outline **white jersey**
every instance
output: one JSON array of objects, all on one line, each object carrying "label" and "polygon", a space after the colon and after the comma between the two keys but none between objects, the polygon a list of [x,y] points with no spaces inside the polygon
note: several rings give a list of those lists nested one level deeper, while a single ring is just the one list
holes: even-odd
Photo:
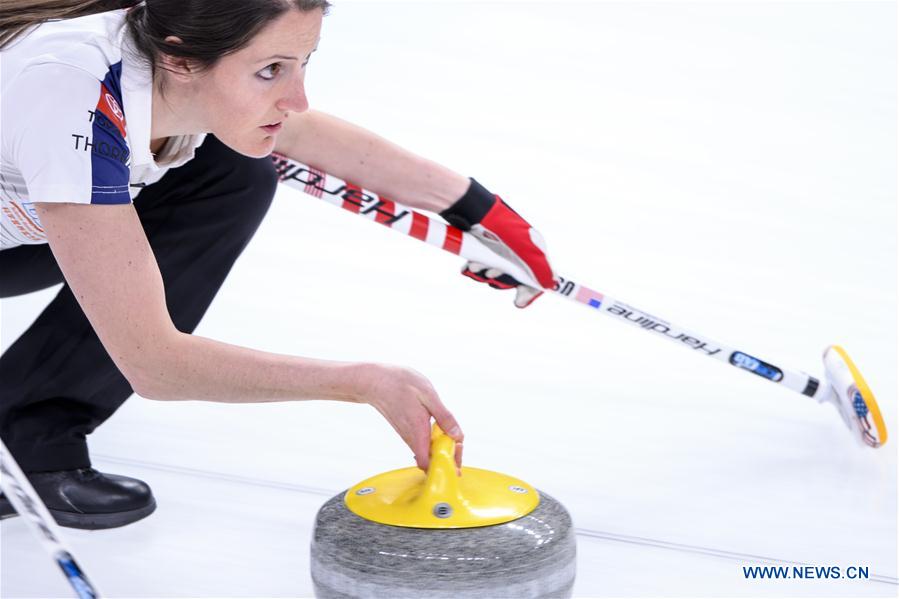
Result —
[{"label": "white jersey", "polygon": [[46,243],[46,236],[32,204],[38,202],[59,202],[93,204],[129,204],[145,185],[158,181],[168,169],[189,162],[205,135],[172,136],[155,158],[150,151],[152,83],[150,68],[135,51],[124,22],[127,10],[116,10],[73,19],[48,21],[33,29],[0,52],[0,224],[0,250],[24,244]]}]

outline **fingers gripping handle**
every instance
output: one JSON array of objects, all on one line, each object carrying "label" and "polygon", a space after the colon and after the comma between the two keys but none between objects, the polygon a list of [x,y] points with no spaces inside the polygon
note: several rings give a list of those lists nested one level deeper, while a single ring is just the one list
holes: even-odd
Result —
[{"label": "fingers gripping handle", "polygon": [[477,262],[491,268],[495,268],[513,277],[519,282],[537,289],[542,289],[541,285],[537,282],[519,266],[492,251],[471,234],[459,230],[463,238],[459,255],[472,262]]},{"label": "fingers gripping handle", "polygon": [[320,199],[429,244],[492,268],[496,268],[525,284],[540,289],[540,285],[519,266],[493,252],[472,235],[436,219],[321,171],[278,154],[271,154],[280,181]]}]

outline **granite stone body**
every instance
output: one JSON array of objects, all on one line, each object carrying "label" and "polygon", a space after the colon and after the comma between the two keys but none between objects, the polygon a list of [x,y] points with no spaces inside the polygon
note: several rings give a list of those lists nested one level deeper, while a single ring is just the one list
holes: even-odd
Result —
[{"label": "granite stone body", "polygon": [[363,519],[347,509],[341,493],[325,503],[317,514],[311,550],[311,570],[316,596],[320,599],[353,598],[466,598],[570,598],[575,577],[576,549],[575,535],[570,516],[562,504],[541,492],[539,506],[528,515],[508,523],[484,527],[457,529],[424,529],[390,526]]}]

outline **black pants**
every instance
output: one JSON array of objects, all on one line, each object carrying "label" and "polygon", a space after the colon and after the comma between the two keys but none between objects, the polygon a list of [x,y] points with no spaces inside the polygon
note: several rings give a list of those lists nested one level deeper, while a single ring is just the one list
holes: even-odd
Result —
[{"label": "black pants", "polygon": [[[110,358],[66,284],[25,333],[0,356],[0,435],[24,470],[32,472],[90,467],[86,436],[109,417],[134,392]],[[169,311],[175,327],[186,334],[194,330],[234,264],[268,210],[276,188],[276,175],[270,159],[253,159],[238,154],[210,135],[190,162],[167,172],[160,181],[143,189],[134,204],[161,271]],[[47,244],[22,246],[0,251],[0,298],[39,290],[64,281]]]}]

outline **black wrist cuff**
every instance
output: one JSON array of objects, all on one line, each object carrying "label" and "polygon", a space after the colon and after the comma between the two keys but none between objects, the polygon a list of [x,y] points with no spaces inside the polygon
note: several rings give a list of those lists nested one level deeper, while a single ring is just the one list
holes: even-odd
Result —
[{"label": "black wrist cuff", "polygon": [[463,196],[449,207],[439,213],[447,222],[465,231],[470,230],[472,226],[479,223],[494,205],[496,201],[496,197],[475,180],[470,177],[470,186]]}]

